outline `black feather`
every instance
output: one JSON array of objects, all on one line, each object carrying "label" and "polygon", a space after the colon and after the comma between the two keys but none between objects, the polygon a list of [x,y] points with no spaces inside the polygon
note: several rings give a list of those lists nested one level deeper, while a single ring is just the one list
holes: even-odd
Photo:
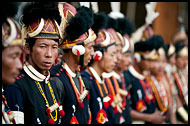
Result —
[{"label": "black feather", "polygon": [[114,28],[112,29],[116,30],[118,26],[118,24],[117,20],[114,19],[108,16],[108,23],[107,28]]},{"label": "black feather", "polygon": [[117,19],[118,23],[118,26],[116,30],[122,34],[122,35],[127,34],[128,34],[130,38],[132,34],[135,30],[135,24],[127,18],[119,18]]},{"label": "black feather", "polygon": [[157,35],[153,35],[152,37],[147,40],[146,40],[148,44],[148,46],[151,50],[156,49],[157,50],[164,45],[164,41],[162,37],[163,36]]},{"label": "black feather", "polygon": [[89,28],[93,25],[94,21],[94,17],[93,13],[89,8],[82,6],[83,7],[78,7],[77,10],[77,14],[73,17],[71,19],[68,23],[68,25],[65,30],[66,32],[66,37],[70,39],[72,41],[78,38],[80,38],[78,37],[88,31]]},{"label": "black feather", "polygon": [[96,14],[94,14],[94,23],[92,27],[92,28],[97,35],[98,33],[98,32],[100,29],[107,28],[108,19],[106,14],[104,12],[100,12]]},{"label": "black feather", "polygon": [[2,2],[1,5],[1,24],[6,21],[6,18],[9,17],[14,17],[17,13],[19,4],[21,3],[19,2]]},{"label": "black feather", "polygon": [[151,50],[149,47],[147,42],[145,41],[138,41],[140,42],[136,42],[134,45],[134,51],[137,52],[137,51],[141,52],[145,52],[149,50],[150,52]]},{"label": "black feather", "polygon": [[26,6],[25,7],[23,11],[23,18],[22,22],[27,26],[33,22],[34,21],[40,18],[42,18],[47,19],[47,18],[51,19],[55,19],[58,23],[59,25],[61,21],[61,19],[58,8],[58,3],[56,2],[33,2],[31,3]]}]

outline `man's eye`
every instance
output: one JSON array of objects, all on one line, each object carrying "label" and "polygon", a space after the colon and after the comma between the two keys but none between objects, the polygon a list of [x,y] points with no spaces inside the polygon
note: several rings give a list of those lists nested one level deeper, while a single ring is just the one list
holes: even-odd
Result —
[{"label": "man's eye", "polygon": [[45,48],[47,46],[40,46],[40,48]]},{"label": "man's eye", "polygon": [[53,46],[53,49],[57,49],[58,47],[57,46]]}]

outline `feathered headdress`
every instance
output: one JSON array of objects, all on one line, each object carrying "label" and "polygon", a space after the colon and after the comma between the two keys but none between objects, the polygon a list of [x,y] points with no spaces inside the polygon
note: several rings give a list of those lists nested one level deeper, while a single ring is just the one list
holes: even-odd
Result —
[{"label": "feathered headdress", "polygon": [[59,39],[60,37],[60,32],[61,32],[58,24],[60,24],[61,18],[58,9],[58,4],[55,2],[33,2],[24,7],[23,14],[23,15],[21,18],[21,20],[23,24],[22,31],[23,29],[23,36],[26,38],[42,38]]},{"label": "feathered headdress", "polygon": [[17,14],[19,4],[18,3],[6,2],[7,3],[3,3],[2,12],[3,12],[1,16],[2,16],[1,20],[2,28],[2,46],[3,48],[13,45],[22,45],[21,34],[20,27],[16,21],[15,21],[13,17]]}]

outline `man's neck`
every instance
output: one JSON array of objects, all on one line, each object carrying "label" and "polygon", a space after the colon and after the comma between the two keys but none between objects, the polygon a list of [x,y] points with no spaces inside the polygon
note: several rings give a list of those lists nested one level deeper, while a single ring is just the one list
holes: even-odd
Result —
[{"label": "man's neck", "polygon": [[[78,67],[78,65],[74,59],[74,57],[71,57],[68,55],[64,57],[65,59],[64,58],[65,62],[74,74],[75,72],[76,74],[76,71]],[[69,57],[70,57],[70,58],[69,59]]]},{"label": "man's neck", "polygon": [[137,64],[135,64],[133,65],[136,71],[141,74],[144,73],[142,71]]},{"label": "man's neck", "polygon": [[102,75],[103,71],[98,65],[97,63],[94,63],[92,66],[97,73],[102,80]]},{"label": "man's neck", "polygon": [[33,62],[31,58],[29,58],[28,63],[33,66],[31,67],[35,67],[33,68],[35,69],[40,73],[46,76],[48,75],[48,70],[43,70],[41,69]]},{"label": "man's neck", "polygon": [[118,68],[117,67],[114,71],[118,74],[120,75],[122,73],[122,69]]}]

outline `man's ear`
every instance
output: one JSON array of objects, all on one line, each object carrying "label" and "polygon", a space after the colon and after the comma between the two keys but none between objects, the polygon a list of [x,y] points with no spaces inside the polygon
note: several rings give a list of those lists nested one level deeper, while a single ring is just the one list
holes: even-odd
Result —
[{"label": "man's ear", "polygon": [[24,49],[25,53],[29,55],[31,52],[30,48],[28,43],[25,43]]}]

